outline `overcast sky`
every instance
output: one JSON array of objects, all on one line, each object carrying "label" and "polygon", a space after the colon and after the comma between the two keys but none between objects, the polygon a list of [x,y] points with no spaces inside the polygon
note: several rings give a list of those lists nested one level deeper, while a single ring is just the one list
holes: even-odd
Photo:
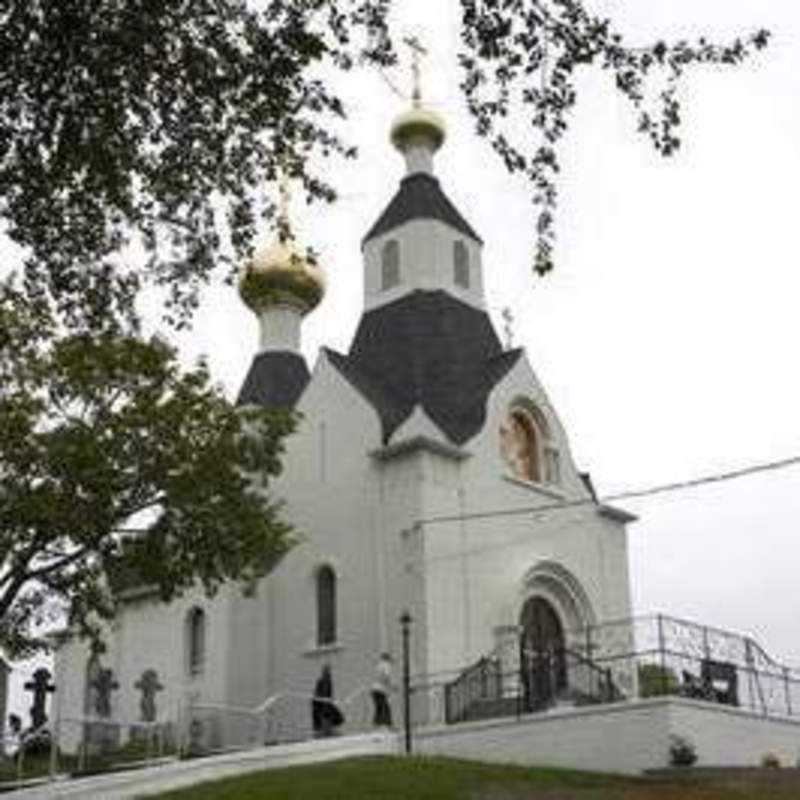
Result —
[{"label": "overcast sky", "polygon": [[[771,46],[741,67],[690,69],[683,81],[683,146],[676,157],[664,161],[636,131],[636,114],[615,90],[609,75],[590,67],[582,77],[577,109],[564,147],[555,272],[543,280],[531,276],[533,213],[526,184],[508,177],[486,143],[477,137],[457,91],[458,4],[453,0],[396,1],[395,34],[416,33],[430,50],[423,91],[446,119],[449,136],[434,165],[446,191],[485,241],[484,268],[489,311],[500,330],[502,308],[513,309],[516,345],[524,345],[565,426],[579,467],[590,472],[601,495],[800,455],[800,403],[797,229],[797,189],[800,177],[800,5],[793,0],[586,0],[592,10],[612,16],[628,44],[706,35],[719,42],[764,26],[774,32]],[[636,613],[661,611],[751,634],[776,658],[800,664],[800,466],[672,496],[625,503],[641,520],[629,528],[632,587]],[[355,164],[331,164],[331,176],[344,196],[334,207],[293,205],[301,240],[317,249],[329,283],[325,300],[304,324],[303,349],[312,367],[321,344],[347,351],[362,308],[361,238],[395,191],[404,165],[387,141],[391,118],[405,106],[376,72],[350,77],[340,88],[352,105],[345,132],[361,149]],[[255,320],[230,287],[209,291],[192,333],[181,341],[187,358],[207,353],[214,374],[234,398],[258,344]],[[406,71],[392,70],[394,82],[408,86]]]}]

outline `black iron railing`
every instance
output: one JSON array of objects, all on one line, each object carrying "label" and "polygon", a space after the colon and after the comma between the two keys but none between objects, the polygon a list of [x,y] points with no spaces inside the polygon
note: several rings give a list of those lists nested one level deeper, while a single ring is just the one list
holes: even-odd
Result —
[{"label": "black iron railing", "polygon": [[469,666],[454,678],[440,684],[444,694],[444,719],[449,723],[538,711],[559,704],[581,705],[671,695],[748,709],[766,716],[796,716],[800,707],[800,670],[776,662],[752,638],[664,615],[624,619],[564,633],[565,646],[533,651],[521,648],[511,656],[496,651]]}]

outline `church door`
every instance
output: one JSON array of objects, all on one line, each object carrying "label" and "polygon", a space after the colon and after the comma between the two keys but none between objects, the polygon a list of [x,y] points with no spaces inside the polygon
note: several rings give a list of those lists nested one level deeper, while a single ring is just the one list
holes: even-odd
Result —
[{"label": "church door", "polygon": [[552,704],[557,694],[567,687],[567,677],[564,634],[560,620],[551,603],[540,597],[528,598],[524,605],[521,614],[520,660],[524,702],[526,710],[533,711],[545,708]]}]

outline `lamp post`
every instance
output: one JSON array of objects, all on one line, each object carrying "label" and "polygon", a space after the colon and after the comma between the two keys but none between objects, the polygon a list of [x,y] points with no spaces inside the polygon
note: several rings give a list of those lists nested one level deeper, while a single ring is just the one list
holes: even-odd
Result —
[{"label": "lamp post", "polygon": [[411,691],[410,682],[410,627],[412,618],[408,610],[404,610],[400,618],[402,633],[403,667],[404,722],[405,742],[405,754],[411,754],[412,750],[411,725],[410,700]]}]

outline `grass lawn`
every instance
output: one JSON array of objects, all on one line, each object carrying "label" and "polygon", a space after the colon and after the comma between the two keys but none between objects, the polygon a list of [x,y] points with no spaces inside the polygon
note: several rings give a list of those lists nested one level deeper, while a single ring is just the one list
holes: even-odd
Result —
[{"label": "grass lawn", "polygon": [[693,770],[649,777],[628,777],[552,769],[537,769],[494,765],[440,758],[365,757],[323,764],[260,772],[159,795],[160,800],[639,800],[737,800],[798,800],[800,796],[800,770]]}]

